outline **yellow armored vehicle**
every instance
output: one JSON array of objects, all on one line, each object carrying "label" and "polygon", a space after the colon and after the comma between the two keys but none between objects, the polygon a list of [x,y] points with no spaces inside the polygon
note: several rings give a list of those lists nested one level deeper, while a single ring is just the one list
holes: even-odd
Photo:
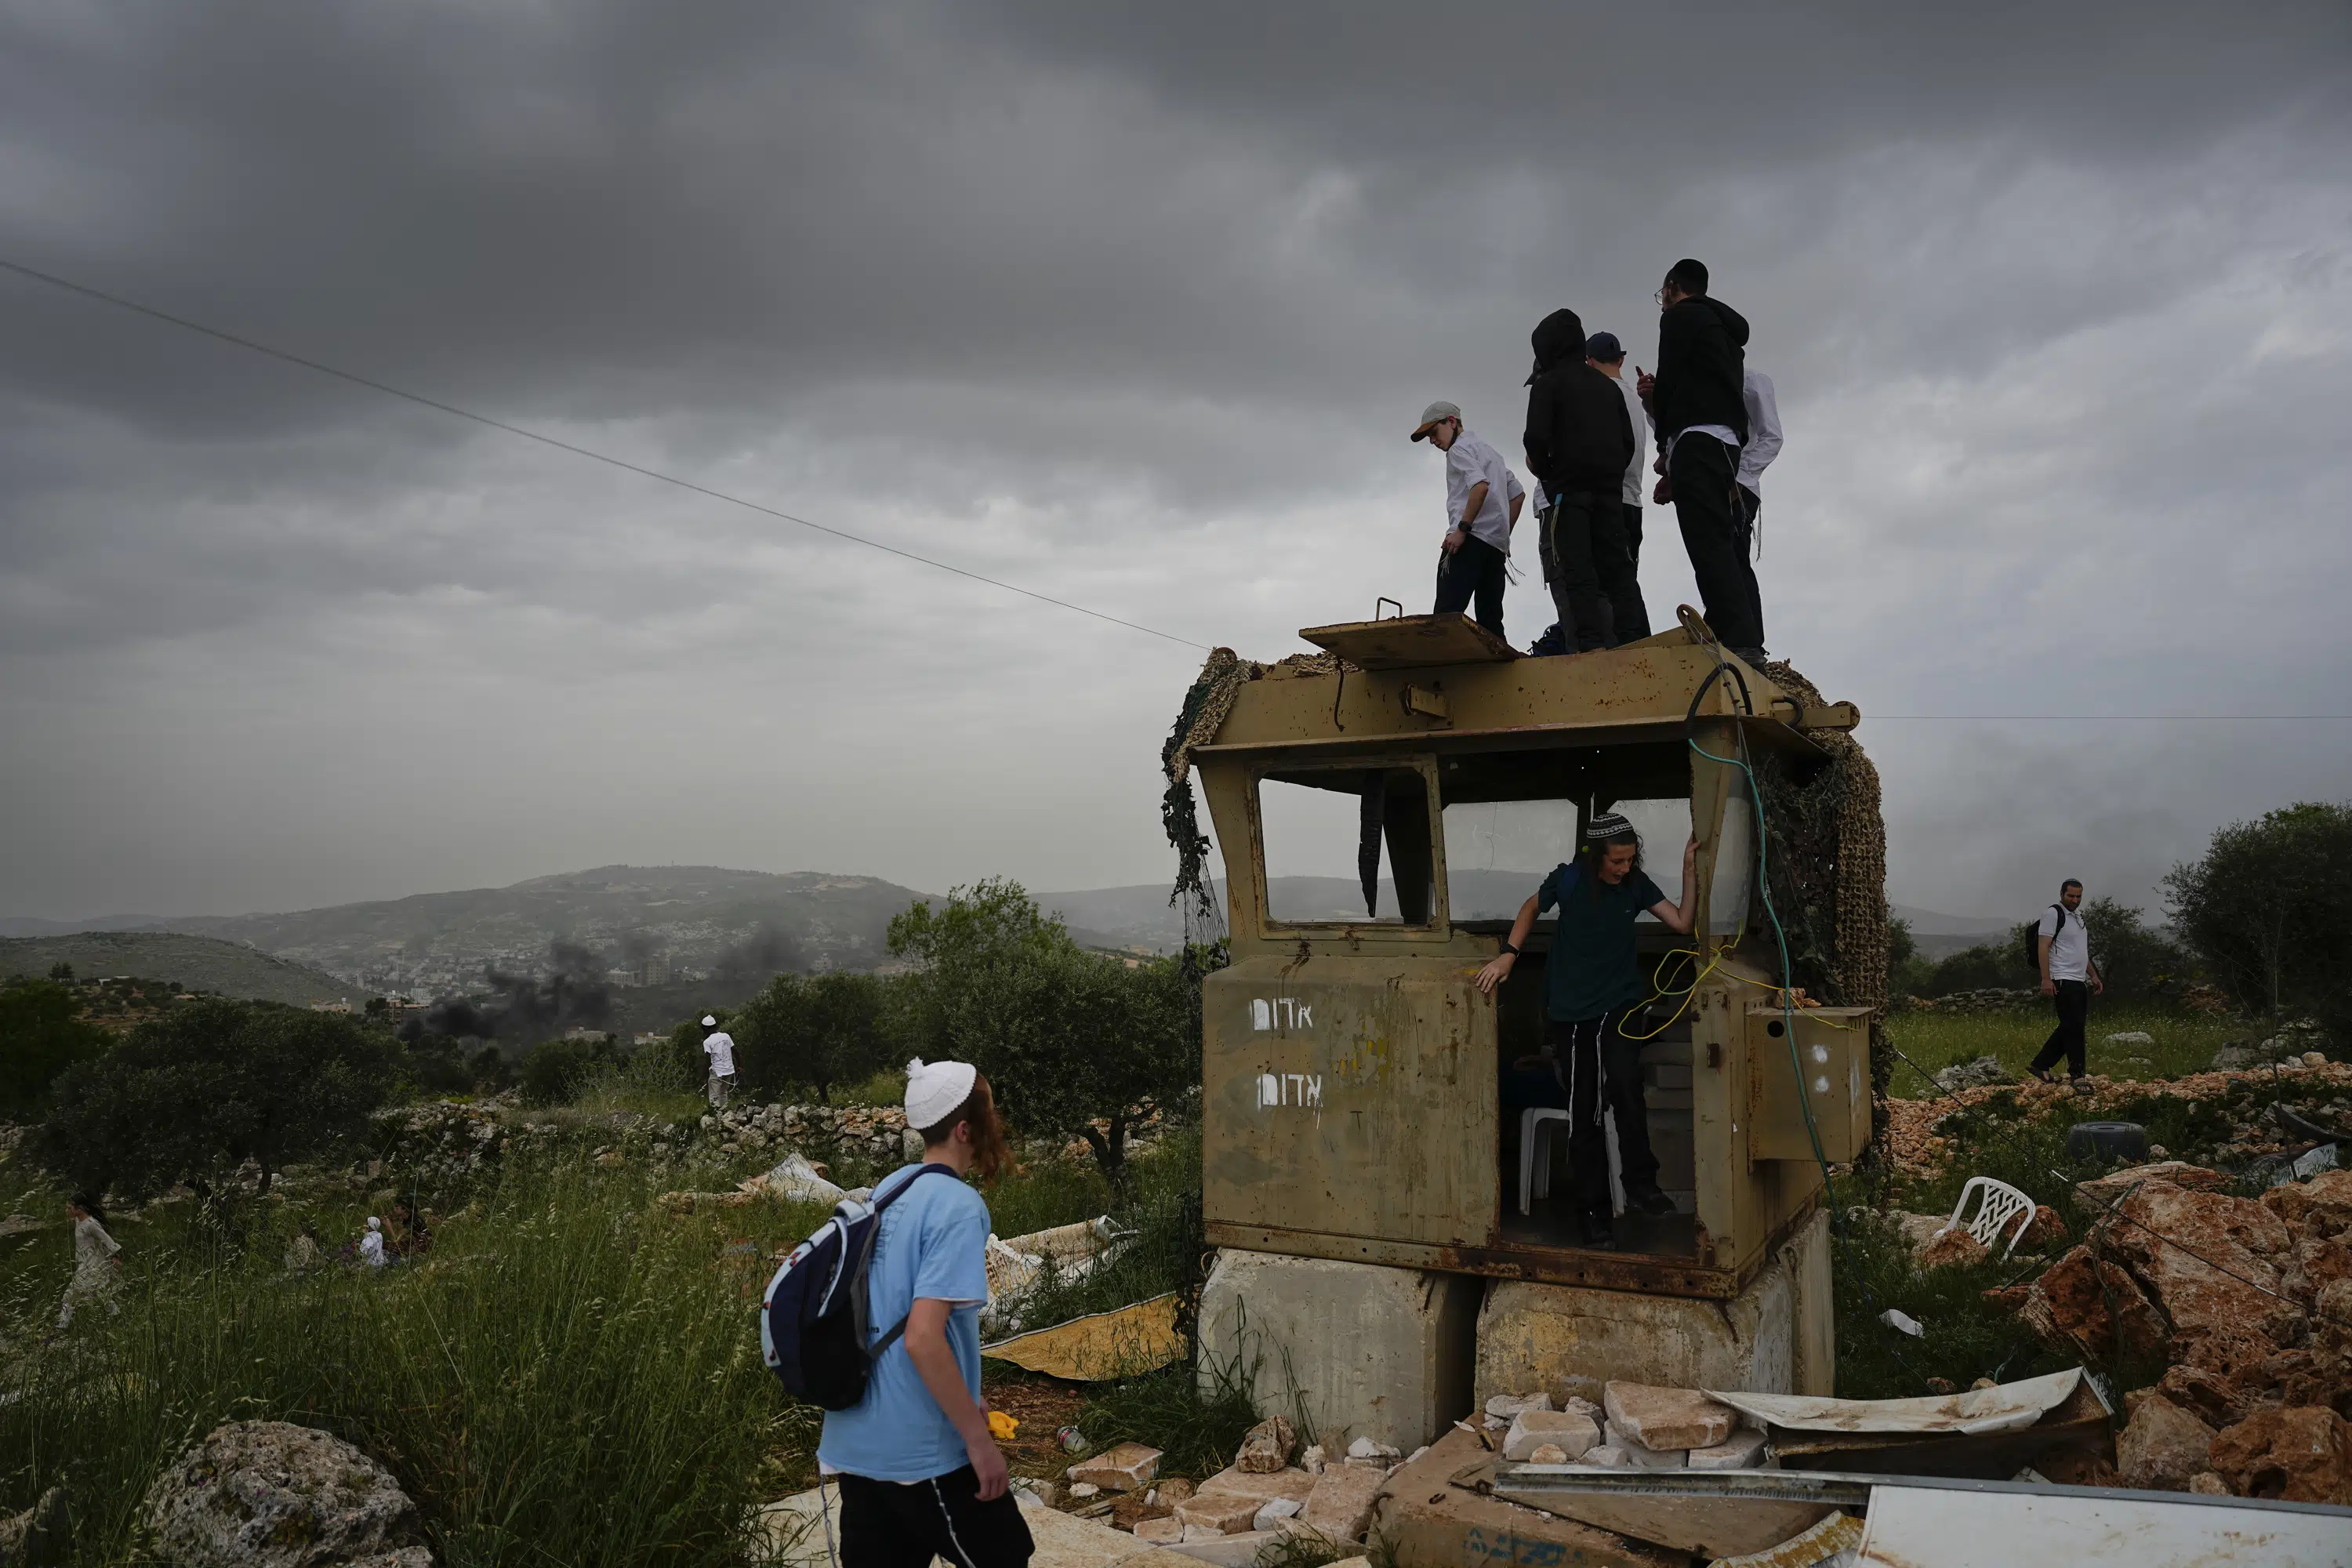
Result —
[{"label": "yellow armored vehicle", "polygon": [[[1171,780],[1195,770],[1223,864],[1232,962],[1204,984],[1204,1218],[1211,1242],[1238,1251],[1721,1301],[1738,1296],[1813,1215],[1827,1165],[1855,1159],[1872,1135],[1871,1021],[1884,996],[1885,915],[1874,778],[1850,735],[1859,718],[1776,664],[1780,679],[1727,654],[1687,610],[1679,627],[1628,647],[1568,658],[1524,658],[1464,616],[1402,617],[1304,630],[1326,653],[1265,668],[1213,658],[1171,744]],[[1564,1163],[1557,1088],[1540,1057],[1548,917],[1494,996],[1475,984],[1522,901],[1577,846],[1580,824],[1601,809],[1624,814],[1643,834],[1647,870],[1673,898],[1685,841],[1695,836],[1700,900],[1690,937],[1643,917],[1640,945],[1652,994],[1639,1019],[1649,1134],[1674,1214],[1623,1214],[1613,1250],[1581,1249]],[[1816,799],[1824,774],[1834,774],[1852,831],[1787,847],[1765,833],[1765,855],[1802,855],[1759,881],[1759,802]]]}]

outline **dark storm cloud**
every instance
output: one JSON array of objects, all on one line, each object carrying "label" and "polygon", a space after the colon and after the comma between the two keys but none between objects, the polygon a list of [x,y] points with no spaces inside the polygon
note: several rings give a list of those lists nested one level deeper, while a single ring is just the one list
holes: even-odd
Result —
[{"label": "dark storm cloud", "polygon": [[[1779,384],[1791,445],[1769,483],[1765,588],[1801,663],[1879,712],[2341,710],[2331,670],[2352,556],[2333,520],[2352,469],[2336,428],[2352,384],[2352,23],[2342,7],[1631,8],[881,4],[846,8],[0,4],[0,255],[1188,637],[1279,655],[1296,626],[1364,613],[1376,593],[1423,594],[1436,476],[1400,433],[1431,395],[1454,395],[1510,451],[1531,321],[1565,302],[1649,358],[1656,277],[1680,253],[1707,257]],[[23,805],[17,906],[230,908],[467,883],[625,858],[838,865],[933,887],[1041,854],[1040,885],[1076,887],[1156,876],[1149,765],[1186,652],[1097,637],[1097,628],[0,275],[0,717],[22,741],[1,780]],[[961,800],[887,717],[915,709],[957,732],[1002,802]],[[554,760],[643,770],[643,784],[539,806]],[[961,830],[959,814],[1025,811],[1052,793],[1032,841]],[[413,769],[420,738],[467,731],[463,778]],[[728,757],[672,808],[669,755]],[[1667,530],[1652,598],[1689,596]],[[1016,731],[1079,777],[1039,776]]]}]

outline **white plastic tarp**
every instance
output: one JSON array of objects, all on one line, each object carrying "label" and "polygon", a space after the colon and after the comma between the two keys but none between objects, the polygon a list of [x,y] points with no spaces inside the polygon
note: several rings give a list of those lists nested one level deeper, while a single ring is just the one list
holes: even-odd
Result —
[{"label": "white plastic tarp", "polygon": [[1857,1568],[2016,1568],[2024,1564],[2063,1564],[2067,1568],[2346,1568],[2352,1563],[2352,1509],[2197,1496],[2072,1489],[1988,1491],[1880,1484],[1874,1488]]},{"label": "white plastic tarp", "polygon": [[1705,1389],[1708,1396],[1769,1426],[1798,1431],[1848,1433],[1942,1433],[1960,1435],[2000,1432],[2030,1426],[2074,1394],[2082,1374],[2079,1367],[2035,1378],[1946,1395],[1883,1400],[1851,1400]]}]

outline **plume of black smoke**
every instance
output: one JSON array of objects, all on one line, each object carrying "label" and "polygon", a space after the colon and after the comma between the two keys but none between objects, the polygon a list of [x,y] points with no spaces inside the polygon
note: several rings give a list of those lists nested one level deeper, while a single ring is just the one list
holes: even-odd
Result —
[{"label": "plume of black smoke", "polygon": [[620,939],[621,956],[625,966],[635,969],[661,950],[662,941],[656,934],[642,927],[625,932]]},{"label": "plume of black smoke", "polygon": [[611,993],[603,977],[603,964],[597,954],[579,944],[559,941],[551,945],[545,972],[517,975],[493,968],[486,969],[487,998],[450,996],[436,1000],[420,1020],[413,1018],[402,1026],[402,1037],[412,1040],[425,1036],[528,1040],[545,1038],[574,1026],[599,1027],[607,1023],[612,1014]]},{"label": "plume of black smoke", "polygon": [[772,921],[762,921],[748,938],[723,952],[714,963],[714,977],[723,981],[762,980],[778,973],[806,968],[798,942]]}]

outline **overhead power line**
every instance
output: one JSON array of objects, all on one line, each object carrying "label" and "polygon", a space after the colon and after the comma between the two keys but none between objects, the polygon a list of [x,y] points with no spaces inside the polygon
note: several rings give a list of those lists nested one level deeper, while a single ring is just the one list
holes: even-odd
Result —
[{"label": "overhead power line", "polygon": [[0,257],[1,270],[370,390],[752,511],[1143,634],[1205,651],[1207,645],[811,520],[679,477],[481,414]]}]

